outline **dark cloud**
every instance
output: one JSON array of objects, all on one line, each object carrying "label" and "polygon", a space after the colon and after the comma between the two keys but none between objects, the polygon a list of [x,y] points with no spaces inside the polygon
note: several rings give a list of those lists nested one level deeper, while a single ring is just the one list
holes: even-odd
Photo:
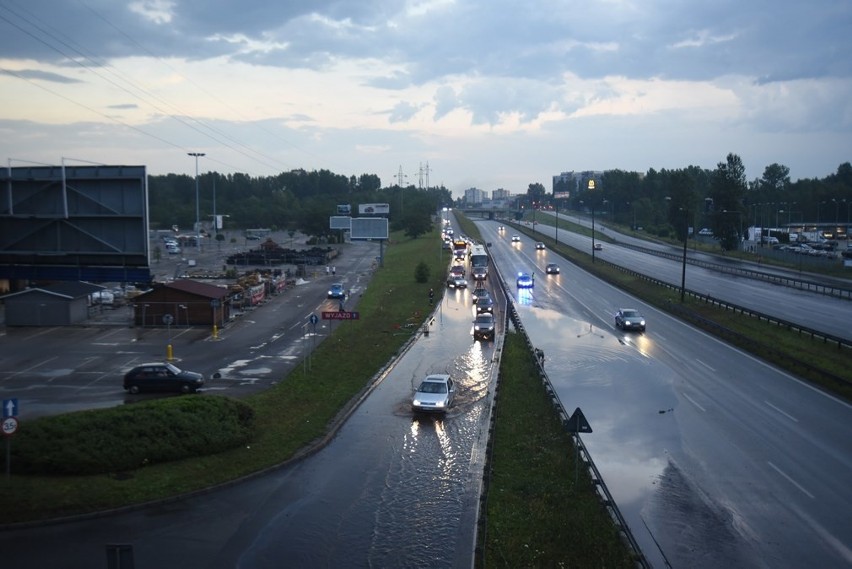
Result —
[{"label": "dark cloud", "polygon": [[50,72],[46,72],[41,70],[27,69],[13,71],[9,70],[0,70],[0,74],[8,75],[25,79],[38,80],[56,83],[69,84],[76,83],[80,83],[80,81],[76,79],[62,75]]}]

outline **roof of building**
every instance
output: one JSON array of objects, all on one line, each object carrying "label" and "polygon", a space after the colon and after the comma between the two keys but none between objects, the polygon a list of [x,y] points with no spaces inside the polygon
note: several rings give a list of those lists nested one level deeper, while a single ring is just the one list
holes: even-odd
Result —
[{"label": "roof of building", "polygon": [[106,288],[103,286],[81,281],[61,281],[49,285],[33,287],[6,295],[3,298],[5,299],[16,296],[38,292],[69,299],[73,299],[85,297],[94,292],[100,291]]},{"label": "roof of building", "polygon": [[[167,288],[211,299],[221,299],[228,296],[229,292],[227,288],[219,286],[188,279],[181,279],[172,282],[159,285],[159,288]],[[142,299],[156,290],[156,288],[134,298],[134,302]]]}]

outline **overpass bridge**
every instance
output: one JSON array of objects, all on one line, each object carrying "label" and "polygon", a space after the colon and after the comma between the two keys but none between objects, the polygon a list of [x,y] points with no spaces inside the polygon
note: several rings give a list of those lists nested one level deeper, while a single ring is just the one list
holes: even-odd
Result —
[{"label": "overpass bridge", "polygon": [[478,217],[492,220],[495,219],[520,219],[523,213],[523,210],[510,208],[465,206],[457,209],[461,210],[467,217]]}]

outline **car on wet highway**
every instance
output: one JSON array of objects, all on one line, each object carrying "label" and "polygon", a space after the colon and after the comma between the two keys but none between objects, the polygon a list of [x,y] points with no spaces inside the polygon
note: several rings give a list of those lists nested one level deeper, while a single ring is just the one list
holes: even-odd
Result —
[{"label": "car on wet highway", "polygon": [[593,245],[593,249],[597,251],[599,251],[603,249],[602,243],[598,242],[597,242]]},{"label": "car on wet highway", "polygon": [[538,250],[545,250],[546,248],[545,244],[542,242],[536,242],[535,245],[535,249]]},{"label": "car on wet highway", "polygon": [[482,339],[483,340],[494,340],[495,334],[495,319],[493,313],[481,313],[483,314],[478,314],[473,322],[473,334],[474,340]]},{"label": "car on wet highway", "polygon": [[546,274],[556,274],[556,275],[560,274],[560,270],[559,266],[555,263],[548,263],[545,270]]},{"label": "car on wet highway", "polygon": [[455,384],[450,375],[446,374],[430,374],[423,380],[417,388],[412,399],[412,410],[416,411],[445,413],[452,404],[454,399],[456,389]]},{"label": "car on wet highway", "polygon": [[204,385],[204,378],[202,374],[181,369],[170,363],[155,362],[142,364],[134,367],[124,375],[123,387],[133,395],[144,391],[149,392],[167,392],[194,393]]},{"label": "car on wet highway", "polygon": [[637,309],[627,308],[620,308],[615,315],[615,326],[623,330],[636,330],[644,332],[646,329],[646,323],[645,319]]},{"label": "car on wet highway", "polygon": [[516,282],[518,288],[531,288],[534,286],[534,282],[533,277],[528,273],[522,272],[518,274]]},{"label": "car on wet highway", "polygon": [[472,299],[475,304],[479,299],[491,295],[486,288],[479,286],[474,288],[471,294]]},{"label": "car on wet highway", "polygon": [[520,239],[519,235],[513,235],[511,239],[512,243],[520,243]]},{"label": "car on wet highway", "polygon": [[464,277],[457,275],[450,275],[447,281],[447,287],[455,289],[466,289],[468,285],[467,281]]},{"label": "car on wet highway", "polygon": [[475,304],[475,310],[476,314],[487,313],[494,313],[494,301],[490,295],[487,295],[480,298],[478,298]]}]

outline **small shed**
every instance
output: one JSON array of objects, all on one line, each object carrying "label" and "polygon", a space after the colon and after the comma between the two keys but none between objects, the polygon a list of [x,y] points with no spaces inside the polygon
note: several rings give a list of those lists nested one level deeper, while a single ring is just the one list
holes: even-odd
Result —
[{"label": "small shed", "polygon": [[5,322],[7,326],[62,326],[82,323],[89,318],[89,298],[92,293],[104,290],[105,287],[81,281],[63,281],[44,286],[33,287],[3,296],[2,299],[5,304]]},{"label": "small shed", "polygon": [[156,284],[153,289],[137,296],[132,299],[134,307],[134,325],[139,326],[182,326],[201,325],[222,327],[230,318],[229,290],[224,287],[201,282],[190,279],[183,279],[168,283]]}]

